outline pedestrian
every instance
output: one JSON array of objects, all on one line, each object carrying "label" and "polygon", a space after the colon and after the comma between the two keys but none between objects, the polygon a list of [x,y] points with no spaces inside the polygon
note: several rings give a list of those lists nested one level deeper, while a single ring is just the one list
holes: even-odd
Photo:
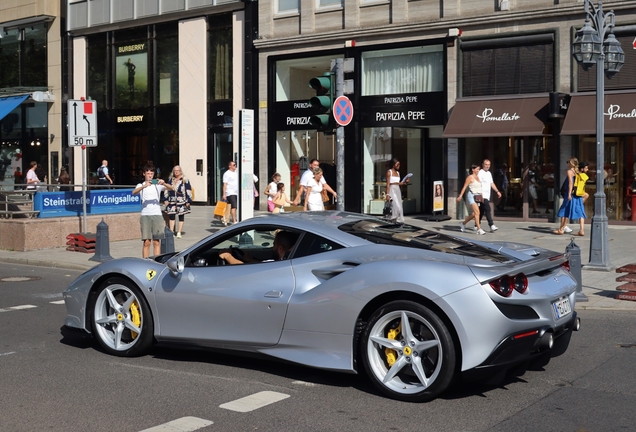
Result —
[{"label": "pedestrian", "polygon": [[337,199],[337,193],[324,181],[322,168],[318,167],[313,168],[314,177],[307,182],[304,205],[304,211],[320,211],[324,210],[324,205],[322,195],[323,188],[330,192]]},{"label": "pedestrian", "polygon": [[237,164],[233,161],[228,162],[228,168],[223,175],[223,181],[222,200],[228,202],[231,208],[230,212],[233,224],[237,222],[238,189],[238,181]]},{"label": "pedestrian", "polygon": [[38,165],[36,161],[32,161],[30,164],[30,168],[27,172],[26,177],[27,190],[35,190],[37,185],[40,181],[36,172]]},{"label": "pedestrian", "polygon": [[484,213],[491,231],[494,232],[499,228],[494,223],[491,215],[490,198],[491,189],[497,193],[499,199],[502,195],[495,184],[490,170],[491,163],[489,159],[484,159],[482,163],[482,167],[478,174],[480,180],[482,185],[482,190],[483,202],[478,204],[480,208],[479,219],[480,224]]},{"label": "pedestrian", "polygon": [[[302,175],[300,179],[298,192],[296,196],[293,201],[294,206],[298,205],[301,200],[305,201],[302,194],[306,194],[307,185],[309,184],[310,180],[314,178],[314,168],[317,168],[321,165],[317,159],[312,159],[309,164],[308,168]],[[326,181],[323,176],[321,179],[321,183],[325,185]]]},{"label": "pedestrian", "polygon": [[108,161],[104,159],[102,162],[102,165],[98,168],[97,172],[98,176],[98,183],[99,185],[108,186],[113,184],[113,182],[109,174],[108,163]]},{"label": "pedestrian", "polygon": [[267,207],[269,212],[273,212],[276,207],[273,200],[276,195],[278,191],[278,184],[281,179],[281,175],[277,172],[271,176],[272,181],[268,185],[263,193],[267,196]]},{"label": "pedestrian", "polygon": [[460,202],[465,192],[465,201],[466,205],[472,213],[463,220],[460,224],[460,228],[461,232],[465,232],[465,225],[473,218],[477,227],[477,234],[484,235],[485,231],[481,229],[479,213],[480,212],[478,203],[483,202],[482,188],[482,184],[479,178],[478,174],[481,168],[478,164],[471,164],[471,174],[467,176],[463,187],[457,199],[458,204]]},{"label": "pedestrian", "polygon": [[495,178],[497,186],[502,195],[500,200],[496,208],[504,213],[507,201],[509,184],[508,173],[508,167],[506,163],[503,163],[497,170]]},{"label": "pedestrian", "polygon": [[561,235],[567,232],[572,232],[566,230],[568,219],[573,220],[578,219],[582,217],[585,218],[585,213],[582,199],[576,199],[575,190],[575,182],[579,171],[578,167],[579,163],[577,158],[571,157],[567,162],[568,168],[566,172],[566,178],[560,192],[563,194],[563,202],[560,207],[557,215],[560,219],[560,225],[559,229],[553,231],[554,234]]},{"label": "pedestrian", "polygon": [[285,204],[290,204],[292,203],[288,198],[285,192],[285,184],[281,182],[278,182],[277,187],[277,192],[274,197],[272,201],[275,207],[272,213],[280,213],[284,212],[284,208]]},{"label": "pedestrian", "polygon": [[524,181],[524,185],[527,185],[529,195],[532,200],[532,206],[533,208],[532,213],[540,213],[537,207],[537,203],[538,195],[537,191],[538,185],[536,178],[536,164],[533,160],[524,171],[522,175]]},{"label": "pedestrian", "polygon": [[65,167],[61,167],[59,177],[58,175],[57,183],[61,185],[59,190],[62,191],[71,191],[71,187],[69,186],[70,182],[70,177],[66,168]]},{"label": "pedestrian", "polygon": [[160,255],[160,240],[164,238],[164,231],[165,223],[161,212],[160,201],[164,189],[172,190],[172,186],[166,183],[161,179],[154,179],[155,171],[154,165],[146,164],[143,168],[144,181],[138,184],[132,192],[133,195],[140,194],[142,205],[140,220],[141,234],[141,238],[143,242],[142,253],[142,258],[148,258],[150,253],[150,246],[152,242],[154,255]]},{"label": "pedestrian", "polygon": [[581,162],[579,165],[579,173],[576,178],[573,194],[573,200],[581,201],[580,207],[582,210],[582,215],[579,219],[579,232],[573,235],[584,237],[584,225],[586,217],[585,208],[584,204],[589,196],[585,191],[586,182],[590,178],[587,174],[590,165],[586,162]]},{"label": "pedestrian", "polygon": [[192,190],[190,182],[184,175],[180,166],[176,164],[173,168],[168,180],[168,184],[172,185],[172,190],[166,189],[163,193],[164,197],[165,211],[169,218],[169,229],[174,232],[176,219],[178,216],[178,226],[176,234],[176,238],[181,238],[183,229],[185,215],[191,213],[192,195]]},{"label": "pedestrian", "polygon": [[400,165],[400,161],[394,157],[388,163],[388,169],[386,173],[386,186],[385,201],[391,201],[391,208],[392,212],[391,217],[391,221],[399,223],[404,223],[402,195],[400,187],[409,183],[411,178],[407,178],[404,182],[401,180],[399,171]]}]

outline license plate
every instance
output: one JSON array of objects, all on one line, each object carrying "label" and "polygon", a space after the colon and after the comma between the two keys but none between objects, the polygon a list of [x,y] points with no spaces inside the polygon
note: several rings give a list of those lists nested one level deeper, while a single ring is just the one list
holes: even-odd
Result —
[{"label": "license plate", "polygon": [[555,302],[552,303],[552,305],[556,315],[556,318],[559,319],[572,313],[571,305],[568,297],[564,297]]}]

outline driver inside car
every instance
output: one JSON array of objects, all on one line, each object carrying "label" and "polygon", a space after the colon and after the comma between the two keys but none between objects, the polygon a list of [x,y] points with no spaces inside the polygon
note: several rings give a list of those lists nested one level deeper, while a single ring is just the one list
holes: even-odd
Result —
[{"label": "driver inside car", "polygon": [[[279,261],[285,259],[287,254],[293,247],[298,237],[298,235],[288,231],[280,231],[275,235],[272,252],[273,256],[271,259],[260,261],[252,257],[247,253],[239,249],[233,249],[225,250],[219,253],[219,257],[228,263],[233,265],[236,264],[253,263],[264,262]],[[240,259],[231,254],[233,250],[240,255]]]}]

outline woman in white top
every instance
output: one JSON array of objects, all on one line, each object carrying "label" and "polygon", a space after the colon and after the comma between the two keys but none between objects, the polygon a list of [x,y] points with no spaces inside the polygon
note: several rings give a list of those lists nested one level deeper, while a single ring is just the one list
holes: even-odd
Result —
[{"label": "woman in white top", "polygon": [[36,188],[36,186],[40,181],[36,173],[36,170],[38,165],[36,161],[32,161],[30,164],[30,168],[27,173],[26,177],[26,181],[27,185],[26,189],[31,190],[37,189]]},{"label": "woman in white top", "polygon": [[264,192],[264,194],[268,197],[267,200],[268,211],[273,212],[276,207],[273,200],[276,195],[278,191],[278,186],[277,186],[281,179],[281,175],[279,173],[275,173],[272,177],[272,182],[269,183]]},{"label": "woman in white top", "polygon": [[326,183],[320,183],[323,176],[323,172],[321,168],[317,167],[312,170],[314,177],[310,179],[307,186],[304,207],[304,211],[320,211],[324,210],[324,206],[322,196],[323,189],[325,189],[329,192],[337,199],[337,193]]},{"label": "woman in white top", "polygon": [[475,223],[478,229],[477,233],[480,235],[484,235],[485,231],[481,229],[479,218],[479,204],[475,200],[474,195],[482,195],[482,185],[478,175],[481,168],[479,164],[471,164],[471,174],[467,176],[463,187],[456,201],[459,202],[466,191],[466,204],[472,212],[470,215],[465,218],[463,222],[460,223],[460,229],[463,233],[465,230],[465,226],[471,219],[475,219]]},{"label": "woman in white top", "polygon": [[393,157],[388,163],[389,168],[386,174],[387,185],[386,190],[386,195],[385,199],[392,202],[391,204],[392,214],[391,218],[394,222],[403,223],[404,221],[402,195],[400,187],[410,182],[410,178],[403,182],[400,181],[400,175],[399,171],[400,165],[400,161]]}]

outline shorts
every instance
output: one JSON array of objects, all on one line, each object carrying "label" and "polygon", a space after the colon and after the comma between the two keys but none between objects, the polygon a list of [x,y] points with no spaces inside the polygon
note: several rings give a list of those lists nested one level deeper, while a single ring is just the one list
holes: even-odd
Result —
[{"label": "shorts", "polygon": [[469,208],[471,205],[476,203],[474,200],[474,196],[472,192],[468,190],[467,189],[465,197],[466,203],[466,204]]},{"label": "shorts", "polygon": [[165,238],[165,223],[164,219],[162,215],[143,215],[140,217],[141,235],[141,239],[144,240],[151,239],[156,240],[160,240]]},{"label": "shorts", "polygon": [[535,200],[538,198],[536,187],[534,184],[530,184],[529,187],[529,193],[532,199]]},{"label": "shorts", "polygon": [[230,205],[232,209],[236,209],[237,208],[238,200],[238,196],[236,195],[228,195],[230,196],[226,196],[227,201]]},{"label": "shorts", "polygon": [[273,212],[276,207],[272,199],[267,201],[268,210],[269,212]]}]

